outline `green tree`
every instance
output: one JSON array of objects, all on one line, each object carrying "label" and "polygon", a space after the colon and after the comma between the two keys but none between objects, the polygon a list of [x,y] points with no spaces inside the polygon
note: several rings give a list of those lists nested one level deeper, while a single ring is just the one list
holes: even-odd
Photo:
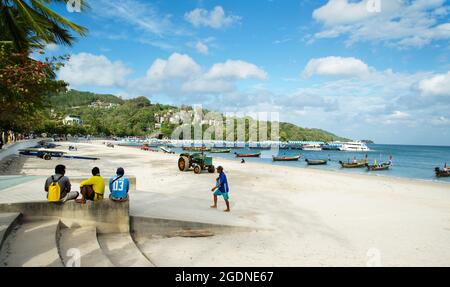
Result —
[{"label": "green tree", "polygon": [[[42,48],[47,44],[52,43],[72,46],[74,42],[74,38],[70,32],[74,32],[82,36],[86,35],[87,29],[72,22],[57,13],[48,7],[50,3],[66,4],[66,0],[0,0],[0,42],[5,43],[12,43],[14,47],[17,51],[29,51],[34,48]],[[82,11],[89,7],[86,0],[80,0]]]}]

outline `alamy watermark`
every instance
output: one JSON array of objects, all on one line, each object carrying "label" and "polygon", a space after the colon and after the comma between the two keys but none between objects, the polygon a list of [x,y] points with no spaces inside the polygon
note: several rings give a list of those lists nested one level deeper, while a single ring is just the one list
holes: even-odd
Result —
[{"label": "alamy watermark", "polygon": [[366,256],[370,258],[367,260],[366,265],[368,267],[380,267],[382,266],[381,261],[381,251],[377,248],[371,248],[367,251]]},{"label": "alamy watermark", "polygon": [[366,4],[366,8],[369,13],[380,13],[382,8],[381,5],[382,0],[367,0]]},{"label": "alamy watermark", "polygon": [[80,13],[81,11],[81,0],[67,0],[66,7],[68,12],[73,13]]},{"label": "alamy watermark", "polygon": [[171,139],[177,141],[179,145],[187,144],[202,144],[216,142],[223,142],[225,147],[231,144],[235,147],[242,148],[247,146],[264,148],[261,152],[261,157],[271,157],[279,152],[279,142],[280,138],[279,127],[279,112],[252,112],[248,113],[236,112],[227,112],[223,114],[215,112],[211,112],[205,113],[201,106],[197,105],[191,110],[183,110],[175,114],[170,116],[170,122],[178,125],[171,135]]},{"label": "alamy watermark", "polygon": [[77,248],[70,248],[72,249],[68,249],[66,255],[68,258],[67,263],[66,261],[65,267],[81,267],[81,251]]}]

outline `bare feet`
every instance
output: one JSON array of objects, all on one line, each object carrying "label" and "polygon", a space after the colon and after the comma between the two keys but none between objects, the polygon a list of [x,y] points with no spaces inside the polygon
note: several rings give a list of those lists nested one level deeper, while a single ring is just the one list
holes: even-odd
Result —
[{"label": "bare feet", "polygon": [[85,204],[86,202],[86,201],[82,199],[78,199],[77,198],[76,203]]},{"label": "bare feet", "polygon": [[230,209],[226,209],[226,210],[223,211],[225,212],[230,212],[231,210]]},{"label": "bare feet", "polygon": [[213,205],[209,207],[212,208],[216,209],[217,207],[217,205]]}]

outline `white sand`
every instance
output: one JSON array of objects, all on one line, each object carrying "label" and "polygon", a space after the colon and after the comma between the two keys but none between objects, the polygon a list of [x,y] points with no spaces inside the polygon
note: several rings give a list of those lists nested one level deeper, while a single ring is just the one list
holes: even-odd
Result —
[{"label": "white sand", "polygon": [[219,210],[210,210],[212,188],[216,175],[205,173],[197,176],[192,172],[179,172],[177,168],[178,155],[149,152],[123,147],[110,148],[100,145],[77,144],[80,153],[102,157],[98,162],[60,159],[47,162],[36,158],[28,158],[22,172],[33,175],[48,175],[56,163],[64,163],[68,168],[68,175],[88,175],[92,166],[99,166],[104,174],[112,174],[118,166],[124,167],[127,173],[137,175],[137,192],[132,194],[131,206],[133,215],[148,216],[250,226],[255,227],[259,231],[234,233],[206,238],[156,238],[139,241],[139,245],[157,266],[365,266],[369,262],[386,266],[450,266],[450,184],[352,174],[251,163],[241,164],[237,161],[216,158],[214,164],[224,166],[231,189],[232,213],[226,214],[221,211],[225,206],[219,198]]}]

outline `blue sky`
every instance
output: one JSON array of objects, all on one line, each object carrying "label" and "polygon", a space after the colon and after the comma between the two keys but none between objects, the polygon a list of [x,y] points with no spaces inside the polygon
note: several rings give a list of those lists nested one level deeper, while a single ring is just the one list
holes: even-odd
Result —
[{"label": "blue sky", "polygon": [[75,22],[89,28],[89,35],[81,39],[71,48],[49,45],[46,54],[71,54],[71,59],[58,75],[76,89],[112,93],[126,97],[145,96],[156,102],[175,104],[201,104],[206,107],[224,112],[279,112],[281,120],[292,122],[301,126],[322,128],[340,135],[356,139],[368,138],[383,143],[427,144],[450,145],[450,2],[442,0],[363,0],[357,1],[345,0],[301,1],[297,0],[195,1],[91,0],[91,10],[78,13],[69,13],[65,7],[55,6],[56,10]]}]

